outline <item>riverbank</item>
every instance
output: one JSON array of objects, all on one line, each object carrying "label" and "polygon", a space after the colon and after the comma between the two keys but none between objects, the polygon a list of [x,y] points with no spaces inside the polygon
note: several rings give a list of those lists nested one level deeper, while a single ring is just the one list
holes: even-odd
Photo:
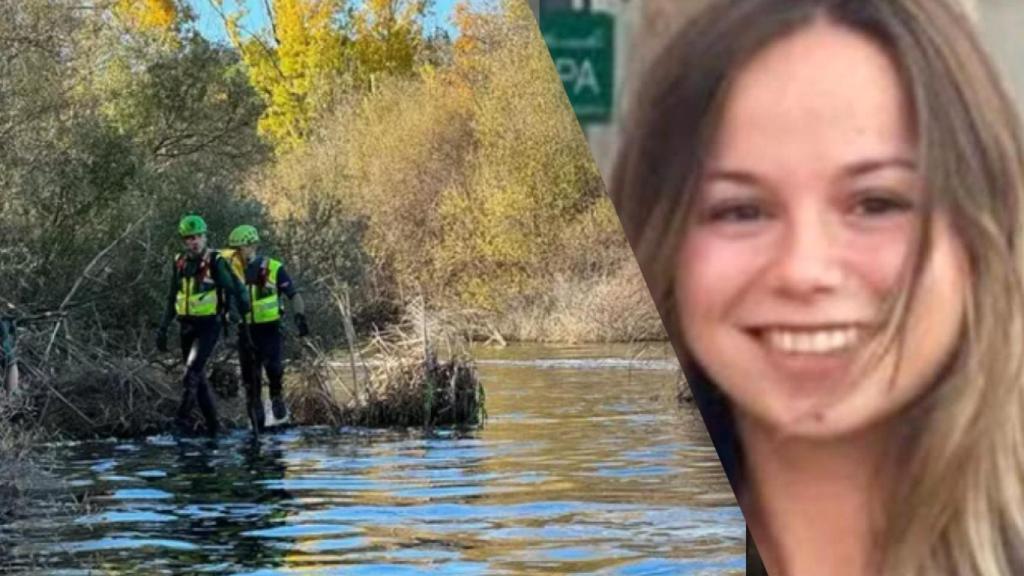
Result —
[{"label": "riverbank", "polygon": [[541,343],[558,345],[601,344],[668,343],[666,332],[638,267],[632,257],[618,253],[602,266],[603,271],[589,275],[555,274],[550,276],[541,288],[503,300],[490,310],[468,309],[457,304],[440,304],[434,312],[440,330],[475,342],[502,345],[506,343]]},{"label": "riverbank", "polygon": [[[318,352],[313,344],[306,342],[287,366],[284,390],[293,425],[310,425],[388,427],[449,425],[472,426],[482,423],[484,393],[471,360],[462,353],[443,359],[420,341],[373,342],[355,361],[339,354],[328,356]],[[75,440],[101,438],[137,438],[165,434],[180,434],[173,420],[181,396],[180,369],[175,363],[158,364],[128,359],[119,367],[106,370],[64,366],[68,370],[48,381],[29,378],[23,381],[23,394],[0,401],[0,411],[13,414],[0,429],[0,441],[15,449],[26,449],[26,443],[36,438]],[[210,366],[209,380],[221,424],[227,428],[249,428],[245,396],[237,361],[222,352]],[[195,409],[191,426],[184,434],[205,434],[202,420]],[[261,398],[267,398],[265,377]],[[363,360],[367,354],[373,357],[369,363]]]},{"label": "riverbank", "polygon": [[663,325],[638,268],[631,261],[608,274],[586,279],[575,279],[563,276],[552,278],[549,289],[529,299],[511,303],[508,310],[496,322],[497,329],[508,340],[557,344],[665,342],[667,338]]}]

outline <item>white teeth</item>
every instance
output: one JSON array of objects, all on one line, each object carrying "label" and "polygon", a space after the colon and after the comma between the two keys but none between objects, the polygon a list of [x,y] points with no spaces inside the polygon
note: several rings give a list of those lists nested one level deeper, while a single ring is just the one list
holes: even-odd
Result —
[{"label": "white teeth", "polygon": [[764,331],[765,339],[770,346],[786,353],[807,354],[826,354],[849,348],[856,344],[859,338],[859,329],[852,328],[809,330],[796,330],[770,329]]}]

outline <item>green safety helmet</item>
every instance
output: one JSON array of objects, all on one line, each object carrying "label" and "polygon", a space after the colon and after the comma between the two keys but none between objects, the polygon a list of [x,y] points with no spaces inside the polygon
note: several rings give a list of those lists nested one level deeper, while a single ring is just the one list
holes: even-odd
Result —
[{"label": "green safety helmet", "polygon": [[206,234],[207,230],[207,226],[205,222],[200,216],[192,214],[193,215],[188,215],[181,219],[178,229],[180,236],[185,237],[196,235]]},{"label": "green safety helmet", "polygon": [[235,248],[251,245],[258,244],[260,240],[257,229],[251,225],[241,225],[232,230],[229,236],[229,246]]}]

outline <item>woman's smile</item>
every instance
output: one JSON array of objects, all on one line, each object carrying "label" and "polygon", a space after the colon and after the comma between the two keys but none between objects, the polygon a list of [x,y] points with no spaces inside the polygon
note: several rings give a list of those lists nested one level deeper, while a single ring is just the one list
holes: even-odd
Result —
[{"label": "woman's smile", "polygon": [[[677,257],[676,296],[686,345],[739,410],[786,434],[833,436],[864,428],[892,413],[926,389],[955,344],[962,316],[966,262],[960,242],[943,210],[926,211],[930,195],[920,174],[909,106],[890,58],[873,41],[848,30],[819,24],[778,42],[754,58],[739,74],[725,102],[721,124],[702,174]],[[908,273],[920,264],[923,288],[909,313],[903,342],[914,346],[883,347],[890,303],[907,288]],[[927,224],[931,229],[931,247],[918,264],[918,243]],[[868,93],[858,89],[866,84],[876,88]]]},{"label": "woman's smile", "polygon": [[860,339],[862,330],[854,325],[812,328],[808,327],[793,328],[789,327],[757,329],[753,331],[771,349],[790,356],[833,356],[850,351]]},{"label": "woman's smile", "polygon": [[741,329],[760,350],[767,368],[775,373],[772,379],[796,386],[804,387],[808,385],[823,389],[836,387],[852,373],[871,332],[863,323],[845,323],[813,324],[788,324],[768,325]]}]

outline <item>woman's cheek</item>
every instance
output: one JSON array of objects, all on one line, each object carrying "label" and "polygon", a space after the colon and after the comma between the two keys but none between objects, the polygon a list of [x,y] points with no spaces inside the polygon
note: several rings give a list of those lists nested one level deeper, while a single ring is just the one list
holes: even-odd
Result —
[{"label": "woman's cheek", "polygon": [[676,263],[676,300],[683,320],[697,321],[702,318],[724,314],[729,306],[750,286],[756,282],[764,260],[770,255],[771,248],[763,242],[754,243],[748,239],[723,238],[712,231],[698,229],[687,234],[680,246]]},{"label": "woman's cheek", "polygon": [[898,287],[903,274],[910,270],[910,260],[914,254],[913,241],[909,230],[897,229],[868,235],[863,234],[850,238],[844,244],[844,268],[852,273],[874,293],[879,296],[885,296]]}]

